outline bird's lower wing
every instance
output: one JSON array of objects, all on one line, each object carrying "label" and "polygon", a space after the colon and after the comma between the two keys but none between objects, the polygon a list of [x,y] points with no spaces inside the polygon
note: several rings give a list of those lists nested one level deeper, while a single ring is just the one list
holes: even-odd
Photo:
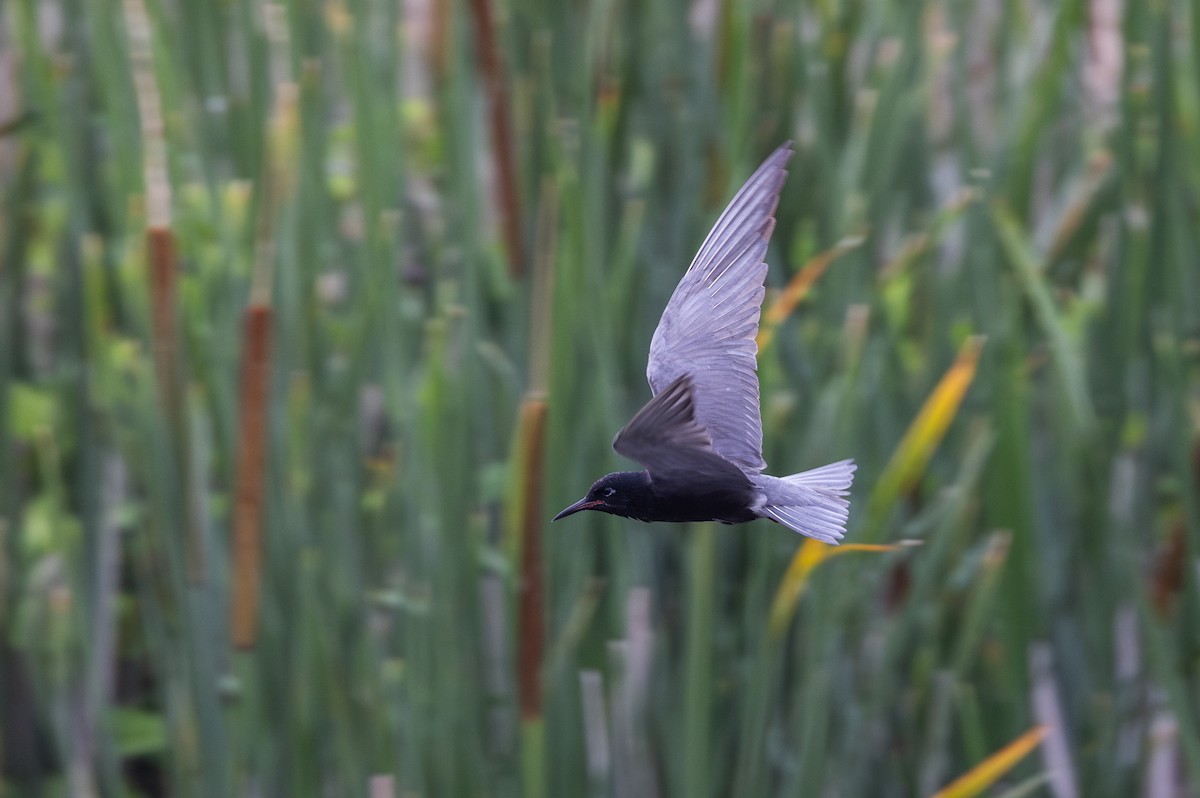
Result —
[{"label": "bird's lower wing", "polygon": [[652,481],[703,482],[714,480],[728,484],[731,488],[741,486],[750,488],[750,482],[742,470],[714,450],[709,432],[697,419],[691,377],[683,374],[651,399],[617,435],[612,445],[615,451],[642,464],[650,475]]}]

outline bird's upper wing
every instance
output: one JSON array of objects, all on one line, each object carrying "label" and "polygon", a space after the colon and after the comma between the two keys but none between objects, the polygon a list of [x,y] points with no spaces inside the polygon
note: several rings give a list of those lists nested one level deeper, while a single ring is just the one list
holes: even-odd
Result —
[{"label": "bird's upper wing", "polygon": [[792,149],[790,141],[778,148],[745,183],[716,222],[666,306],[650,346],[647,378],[655,395],[663,391],[682,374],[691,374],[694,384],[697,421],[710,433],[714,450],[746,472],[757,472],[766,467],[763,459],[756,340],[767,267],[764,258],[775,223],[774,216]]},{"label": "bird's upper wing", "polygon": [[709,433],[696,419],[692,378],[686,374],[679,377],[652,398],[615,437],[613,447],[616,452],[639,462],[646,468],[652,480],[698,484],[714,480],[731,488],[739,486],[750,487],[751,483],[742,470],[714,451]]}]

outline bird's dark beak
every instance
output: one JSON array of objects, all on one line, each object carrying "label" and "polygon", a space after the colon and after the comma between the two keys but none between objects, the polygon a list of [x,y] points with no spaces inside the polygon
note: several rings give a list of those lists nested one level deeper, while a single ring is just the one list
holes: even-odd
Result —
[{"label": "bird's dark beak", "polygon": [[597,508],[605,503],[601,500],[589,500],[585,497],[564,509],[551,520],[556,521],[581,511]]}]

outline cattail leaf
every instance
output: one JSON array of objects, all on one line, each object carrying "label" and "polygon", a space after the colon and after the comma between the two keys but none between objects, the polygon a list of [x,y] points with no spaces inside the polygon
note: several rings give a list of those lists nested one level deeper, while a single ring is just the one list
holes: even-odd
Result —
[{"label": "cattail leaf", "polygon": [[882,533],[882,523],[900,495],[911,489],[924,474],[926,466],[956,416],[963,399],[974,378],[979,356],[985,340],[981,337],[971,337],[963,344],[955,361],[937,384],[908,428],[880,477],[872,493],[867,509],[866,538],[878,538]]},{"label": "cattail leaf", "polygon": [[829,545],[813,539],[806,539],[794,555],[777,591],[771,607],[768,626],[772,636],[778,636],[785,630],[793,615],[797,604],[807,588],[811,574],[822,563],[832,558],[845,554],[857,552],[889,552],[909,544],[853,544]]},{"label": "cattail leaf", "polygon": [[1045,726],[1038,726],[1031,729],[995,753],[947,786],[936,793],[933,798],[973,798],[981,794],[1037,747],[1046,733]]}]

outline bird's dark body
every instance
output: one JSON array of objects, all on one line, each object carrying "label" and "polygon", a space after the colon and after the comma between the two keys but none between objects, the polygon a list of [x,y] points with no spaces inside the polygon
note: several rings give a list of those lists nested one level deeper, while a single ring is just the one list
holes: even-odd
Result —
[{"label": "bird's dark body", "polygon": [[728,481],[695,481],[683,484],[661,479],[652,481],[647,471],[635,472],[617,472],[607,475],[596,483],[588,494],[602,499],[605,487],[612,487],[615,491],[613,498],[620,498],[610,506],[600,505],[594,509],[647,522],[686,522],[715,520],[724,523],[742,523],[752,521],[757,517],[749,508],[756,496],[748,482],[744,485],[732,484]]}]

